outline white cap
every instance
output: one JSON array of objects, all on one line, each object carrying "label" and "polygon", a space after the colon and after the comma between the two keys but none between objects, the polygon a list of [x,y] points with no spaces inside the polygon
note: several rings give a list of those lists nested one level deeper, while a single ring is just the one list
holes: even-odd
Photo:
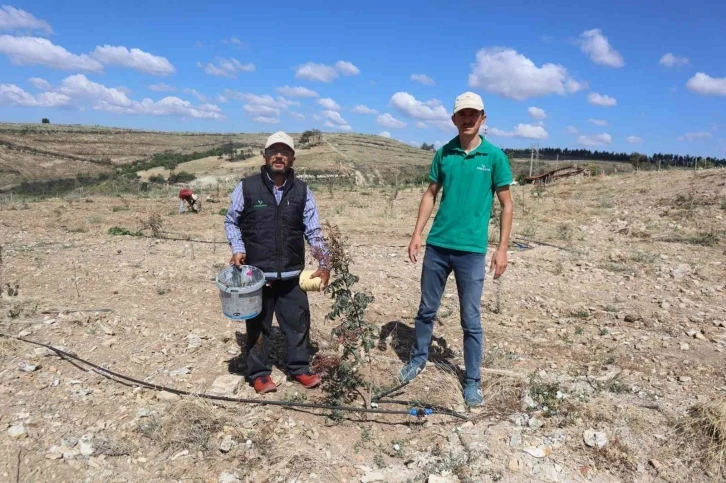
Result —
[{"label": "white cap", "polygon": [[454,107],[454,114],[460,110],[468,108],[475,109],[480,111],[484,111],[484,106],[482,98],[478,95],[472,92],[466,92],[456,97]]},{"label": "white cap", "polygon": [[267,140],[265,145],[265,149],[276,143],[282,143],[290,147],[293,151],[295,150],[294,146],[294,142],[291,136],[282,131],[279,131],[269,136]]}]

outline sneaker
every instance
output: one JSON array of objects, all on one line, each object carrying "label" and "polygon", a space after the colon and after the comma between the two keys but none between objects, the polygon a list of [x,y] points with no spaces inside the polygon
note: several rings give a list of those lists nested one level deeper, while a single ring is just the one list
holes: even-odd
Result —
[{"label": "sneaker", "polygon": [[480,383],[476,382],[469,382],[465,385],[463,393],[465,401],[468,406],[477,406],[482,404],[484,399],[483,396]]},{"label": "sneaker", "polygon": [[295,380],[301,383],[304,387],[308,389],[313,388],[321,384],[321,377],[317,374],[307,373],[302,374],[293,376]]},{"label": "sneaker", "polygon": [[425,362],[424,364],[410,362],[402,368],[399,374],[399,381],[402,383],[411,381],[418,375],[422,372],[425,366]]},{"label": "sneaker", "polygon": [[270,392],[274,392],[278,389],[270,376],[267,375],[256,378],[253,383],[255,390],[258,394],[262,394]]}]

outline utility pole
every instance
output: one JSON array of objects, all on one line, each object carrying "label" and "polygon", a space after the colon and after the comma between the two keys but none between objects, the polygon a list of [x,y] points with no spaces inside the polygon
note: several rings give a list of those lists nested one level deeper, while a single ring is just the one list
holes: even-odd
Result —
[{"label": "utility pole", "polygon": [[558,169],[559,155],[560,154],[557,154],[556,163],[556,170]]},{"label": "utility pole", "polygon": [[534,147],[532,144],[531,149],[530,168],[529,173],[529,177],[533,176],[532,175],[532,171],[534,154]]}]

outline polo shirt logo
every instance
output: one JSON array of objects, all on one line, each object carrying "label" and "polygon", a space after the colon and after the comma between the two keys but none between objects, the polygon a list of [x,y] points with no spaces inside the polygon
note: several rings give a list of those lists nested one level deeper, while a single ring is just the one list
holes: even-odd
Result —
[{"label": "polo shirt logo", "polygon": [[267,204],[262,200],[258,199],[256,203],[256,204],[252,207],[256,209],[259,208],[263,208],[267,207]]},{"label": "polo shirt logo", "polygon": [[483,165],[481,165],[476,168],[476,169],[484,172],[490,172],[490,170],[487,166]]}]

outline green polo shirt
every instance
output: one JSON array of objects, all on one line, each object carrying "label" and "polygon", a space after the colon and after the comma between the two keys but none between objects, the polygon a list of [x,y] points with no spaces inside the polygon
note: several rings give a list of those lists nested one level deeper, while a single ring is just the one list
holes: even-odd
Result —
[{"label": "green polo shirt", "polygon": [[440,205],[427,239],[428,244],[450,249],[480,253],[487,253],[488,230],[495,189],[512,183],[512,175],[507,156],[502,150],[482,138],[481,145],[467,155],[461,147],[459,137],[457,136],[437,151],[431,164],[429,176],[431,181],[442,185],[442,193]]}]

